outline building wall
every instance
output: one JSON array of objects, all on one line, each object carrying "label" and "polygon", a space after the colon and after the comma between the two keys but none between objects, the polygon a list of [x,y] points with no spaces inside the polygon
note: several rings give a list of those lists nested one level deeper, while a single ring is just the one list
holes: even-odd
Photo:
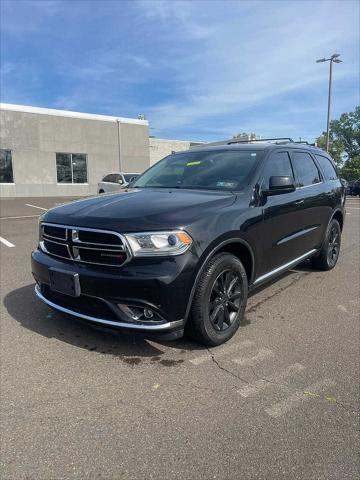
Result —
[{"label": "building wall", "polygon": [[[14,176],[14,184],[0,184],[0,196],[6,197],[19,196],[76,196],[96,194],[97,184],[105,174],[120,170],[120,162],[122,171],[141,172],[149,166],[149,147],[148,138],[149,132],[147,122],[132,123],[116,120],[110,121],[86,118],[81,118],[33,113],[21,111],[0,110],[0,148],[11,150]],[[56,153],[87,153],[88,184],[57,184],[56,167]]]},{"label": "building wall", "polygon": [[172,151],[183,151],[188,150],[193,143],[189,141],[171,140],[162,139],[154,138],[149,138],[150,158],[150,165],[154,164],[166,156],[172,153]]}]

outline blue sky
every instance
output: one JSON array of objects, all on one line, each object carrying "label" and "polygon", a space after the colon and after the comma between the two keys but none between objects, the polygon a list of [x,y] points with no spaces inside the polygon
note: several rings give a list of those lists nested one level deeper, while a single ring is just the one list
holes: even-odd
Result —
[{"label": "blue sky", "polygon": [[102,114],[135,117],[141,113],[149,119],[152,135],[163,138],[217,140],[229,137],[238,132],[253,132],[263,136],[287,136],[312,139],[326,128],[328,64],[316,64],[315,59],[341,52],[344,63],[334,66],[333,117],[354,109],[359,102],[359,2],[350,0],[334,1],[165,1],[93,1],[1,0],[1,101],[5,102]]}]

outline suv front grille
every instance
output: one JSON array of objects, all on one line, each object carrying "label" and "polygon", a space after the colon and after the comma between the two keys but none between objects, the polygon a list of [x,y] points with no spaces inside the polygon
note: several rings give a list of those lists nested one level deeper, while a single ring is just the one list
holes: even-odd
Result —
[{"label": "suv front grille", "polygon": [[66,226],[43,223],[41,223],[40,246],[45,253],[69,260],[86,263],[108,266],[120,266],[127,262],[130,258],[130,254],[125,240],[123,236],[115,232],[80,227]]}]

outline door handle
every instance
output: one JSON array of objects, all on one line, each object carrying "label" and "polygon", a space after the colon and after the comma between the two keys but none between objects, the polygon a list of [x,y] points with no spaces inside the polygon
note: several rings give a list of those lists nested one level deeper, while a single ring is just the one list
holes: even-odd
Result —
[{"label": "door handle", "polygon": [[298,206],[304,204],[305,200],[303,199],[301,200],[296,201],[295,200],[294,205]]}]

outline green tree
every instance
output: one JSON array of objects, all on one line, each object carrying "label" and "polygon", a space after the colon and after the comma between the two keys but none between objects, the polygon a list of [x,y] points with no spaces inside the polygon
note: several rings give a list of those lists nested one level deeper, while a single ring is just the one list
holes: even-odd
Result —
[{"label": "green tree", "polygon": [[357,180],[360,179],[360,156],[357,156],[351,159],[347,160],[346,160],[343,166],[340,170],[340,174],[341,176],[349,181],[353,180]]},{"label": "green tree", "polygon": [[[329,142],[329,152],[338,166],[340,171],[341,176],[349,180],[360,178],[360,106],[357,106],[353,112],[343,113],[338,120],[334,120],[330,122]],[[317,140],[317,145],[321,148],[326,149],[326,133],[324,132]],[[344,163],[343,157],[345,153],[347,157]]]}]

